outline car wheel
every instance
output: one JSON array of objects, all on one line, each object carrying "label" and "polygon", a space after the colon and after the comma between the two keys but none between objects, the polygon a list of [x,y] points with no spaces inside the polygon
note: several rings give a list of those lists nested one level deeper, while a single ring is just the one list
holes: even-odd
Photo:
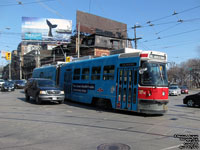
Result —
[{"label": "car wheel", "polygon": [[194,101],[192,100],[188,100],[187,103],[188,108],[189,107],[193,107],[194,105]]},{"label": "car wheel", "polygon": [[30,100],[30,96],[26,93],[25,94],[26,101],[29,101]]},{"label": "car wheel", "polygon": [[35,98],[36,103],[39,105],[41,104],[41,101],[39,97],[37,95]]}]

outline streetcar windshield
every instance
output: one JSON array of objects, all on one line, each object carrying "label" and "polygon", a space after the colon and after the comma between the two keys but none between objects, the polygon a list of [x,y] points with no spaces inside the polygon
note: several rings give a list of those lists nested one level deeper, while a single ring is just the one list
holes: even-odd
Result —
[{"label": "streetcar windshield", "polygon": [[168,81],[167,77],[166,64],[158,63],[154,63],[144,62],[141,64],[140,79],[140,85],[149,86],[168,86]]}]

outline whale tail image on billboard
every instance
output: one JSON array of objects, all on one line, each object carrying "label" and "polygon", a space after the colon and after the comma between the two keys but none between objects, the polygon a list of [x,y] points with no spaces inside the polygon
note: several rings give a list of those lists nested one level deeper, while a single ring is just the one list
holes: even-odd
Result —
[{"label": "whale tail image on billboard", "polygon": [[48,36],[51,37],[53,37],[52,32],[52,28],[56,28],[57,26],[58,25],[54,25],[48,20],[46,20],[47,24],[49,28]]},{"label": "whale tail image on billboard", "polygon": [[46,18],[28,17],[22,17],[22,40],[30,41],[34,41],[53,42],[64,42],[69,43],[71,39],[72,29],[72,21],[70,20],[62,19]]}]

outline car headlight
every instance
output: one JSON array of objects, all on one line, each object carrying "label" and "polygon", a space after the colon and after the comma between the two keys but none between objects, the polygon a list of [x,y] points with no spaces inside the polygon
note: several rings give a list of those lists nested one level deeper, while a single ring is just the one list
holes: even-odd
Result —
[{"label": "car headlight", "polygon": [[64,94],[64,91],[60,91],[60,94]]},{"label": "car headlight", "polygon": [[45,91],[40,91],[40,94],[47,94],[47,92]]}]

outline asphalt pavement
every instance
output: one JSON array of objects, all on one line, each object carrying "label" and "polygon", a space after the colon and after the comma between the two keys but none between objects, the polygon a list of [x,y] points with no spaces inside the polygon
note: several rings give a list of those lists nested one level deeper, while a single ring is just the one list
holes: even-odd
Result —
[{"label": "asphalt pavement", "polygon": [[[42,105],[38,105],[31,101],[26,103],[23,90],[16,90],[13,92],[0,92],[0,150],[81,150],[173,150],[183,148],[187,149],[190,145],[193,148],[199,144],[200,126],[200,107],[190,108],[187,107],[181,102],[185,95],[177,96],[170,96],[169,98],[170,102],[168,106],[169,110],[165,115],[161,116],[155,115],[151,116],[121,111],[108,111],[100,109],[87,105],[76,103],[66,101],[64,104],[50,103],[43,103]],[[191,91],[192,94],[198,91]]]}]

